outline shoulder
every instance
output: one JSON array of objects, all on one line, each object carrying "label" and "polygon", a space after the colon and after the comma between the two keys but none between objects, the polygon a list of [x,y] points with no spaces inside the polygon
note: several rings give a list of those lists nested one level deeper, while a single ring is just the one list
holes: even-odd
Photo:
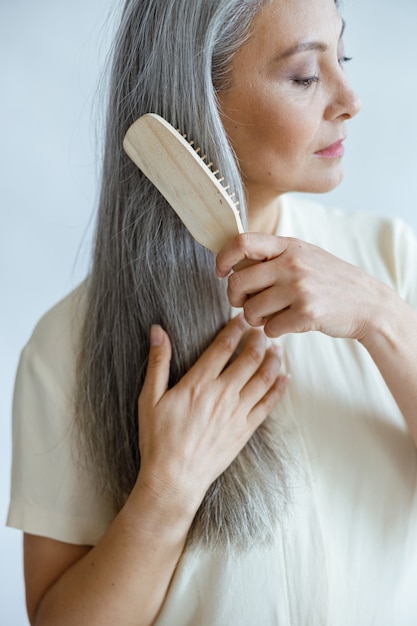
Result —
[{"label": "shoulder", "polygon": [[66,379],[74,368],[74,364],[79,342],[79,338],[85,314],[86,296],[86,280],[43,315],[36,325],[30,338],[22,353],[22,359],[27,359],[35,362],[38,369],[47,370],[57,378]]},{"label": "shoulder", "polygon": [[36,325],[30,338],[29,343],[41,353],[54,353],[59,346],[73,348],[80,331],[84,317],[86,297],[86,280],[44,314]]},{"label": "shoulder", "polygon": [[14,415],[27,412],[29,404],[38,407],[40,412],[44,412],[47,405],[53,404],[57,407],[68,407],[72,400],[75,382],[76,360],[80,338],[80,334],[85,314],[86,298],[86,282],[83,282],[67,296],[45,313],[36,325],[30,338],[21,353],[15,383],[14,406]]}]

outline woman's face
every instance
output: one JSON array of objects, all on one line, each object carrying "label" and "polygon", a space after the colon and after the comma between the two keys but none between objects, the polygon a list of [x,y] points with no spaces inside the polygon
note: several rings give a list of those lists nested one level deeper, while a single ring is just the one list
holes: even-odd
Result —
[{"label": "woman's face", "polygon": [[320,192],[330,191],[341,181],[343,147],[341,143],[346,137],[346,122],[360,110],[360,101],[350,87],[344,70],[345,54],[342,38],[343,24],[333,0],[275,0],[267,3],[253,21],[251,38],[236,54],[232,61],[230,87],[219,94],[223,123],[238,157],[248,195],[249,206],[271,201],[284,191]]}]

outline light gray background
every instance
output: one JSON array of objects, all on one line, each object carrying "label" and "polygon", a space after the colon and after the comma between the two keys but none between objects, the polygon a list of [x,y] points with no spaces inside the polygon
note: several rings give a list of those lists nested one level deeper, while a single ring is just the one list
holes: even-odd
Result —
[{"label": "light gray background", "polygon": [[[21,565],[21,537],[19,532],[4,528],[8,500],[11,453],[10,417],[14,376],[20,351],[40,316],[83,278],[87,270],[97,181],[95,126],[92,103],[113,25],[108,17],[111,0],[36,0],[0,0],[0,206],[2,227],[0,233],[0,295],[1,299],[0,348],[0,625],[5,626],[26,626]],[[417,0],[345,0],[343,12],[347,20],[346,53],[355,57],[347,69],[363,101],[363,112],[350,124],[345,161],[346,177],[340,188],[323,198],[326,204],[401,216],[417,230],[417,48],[414,41],[417,24]],[[410,616],[410,626],[415,623],[416,616]]]}]

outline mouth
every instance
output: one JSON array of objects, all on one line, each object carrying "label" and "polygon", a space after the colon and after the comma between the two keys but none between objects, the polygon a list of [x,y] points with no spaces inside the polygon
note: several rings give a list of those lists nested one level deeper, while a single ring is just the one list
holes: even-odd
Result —
[{"label": "mouth", "polygon": [[332,144],[323,149],[316,152],[314,154],[321,157],[330,158],[339,158],[343,156],[345,151],[343,144],[344,138]]}]

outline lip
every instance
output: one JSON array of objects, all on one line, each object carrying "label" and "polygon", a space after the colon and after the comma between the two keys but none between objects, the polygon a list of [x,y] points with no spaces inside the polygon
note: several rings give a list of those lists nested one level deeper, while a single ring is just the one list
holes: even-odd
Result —
[{"label": "lip", "polygon": [[339,158],[344,155],[345,149],[343,145],[344,138],[337,141],[323,149],[316,152],[314,154],[321,157],[330,158]]}]

